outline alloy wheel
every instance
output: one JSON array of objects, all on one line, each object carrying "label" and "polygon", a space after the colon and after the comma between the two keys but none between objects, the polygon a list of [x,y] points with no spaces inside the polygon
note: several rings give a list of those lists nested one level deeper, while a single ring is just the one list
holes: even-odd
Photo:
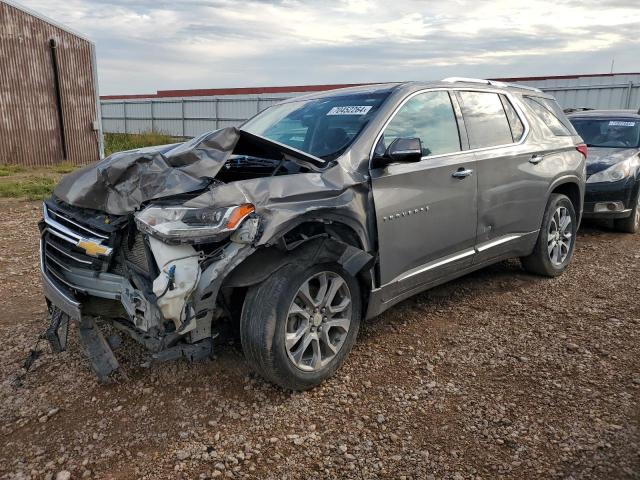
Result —
[{"label": "alloy wheel", "polygon": [[560,266],[566,259],[570,252],[573,239],[572,228],[572,221],[568,208],[560,206],[555,211],[549,224],[548,235],[548,252],[549,258],[553,265]]},{"label": "alloy wheel", "polygon": [[315,274],[303,282],[293,299],[289,309],[286,323],[285,342],[287,353],[290,360],[297,368],[310,372],[319,370],[333,360],[343,346],[351,324],[352,304],[351,293],[346,282],[339,274],[329,271],[324,271]]}]

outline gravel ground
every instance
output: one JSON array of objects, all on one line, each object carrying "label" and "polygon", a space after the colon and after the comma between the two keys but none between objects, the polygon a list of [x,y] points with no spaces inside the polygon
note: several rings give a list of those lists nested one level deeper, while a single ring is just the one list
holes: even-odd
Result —
[{"label": "gravel ground", "polygon": [[410,299],[364,325],[353,352],[335,378],[307,393],[284,392],[262,381],[248,370],[238,344],[219,347],[216,360],[190,364],[183,361],[145,366],[145,352],[127,338],[116,353],[124,369],[119,382],[108,386],[96,384],[72,330],[68,352],[52,356],[47,346],[19,388],[12,385],[26,354],[46,325],[45,304],[39,287],[36,222],[41,214],[37,203],[12,200],[0,202],[0,336],[2,340],[0,382],[0,478],[358,478],[454,479],[479,478],[640,478],[640,281],[640,236],[622,235],[591,225],[581,231],[572,267],[560,278],[549,280],[524,274],[517,261],[504,262]]}]

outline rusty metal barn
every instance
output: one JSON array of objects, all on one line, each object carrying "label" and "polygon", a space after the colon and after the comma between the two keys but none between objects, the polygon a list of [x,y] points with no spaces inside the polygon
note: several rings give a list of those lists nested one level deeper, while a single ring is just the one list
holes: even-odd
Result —
[{"label": "rusty metal barn", "polygon": [[66,162],[77,164],[86,164],[99,159],[102,151],[102,139],[94,44],[84,36],[10,0],[0,0],[0,164],[15,164],[31,166],[48,166]]}]

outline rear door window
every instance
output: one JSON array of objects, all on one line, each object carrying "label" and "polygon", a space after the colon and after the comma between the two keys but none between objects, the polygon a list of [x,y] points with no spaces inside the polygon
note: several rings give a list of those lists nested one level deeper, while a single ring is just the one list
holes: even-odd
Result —
[{"label": "rear door window", "polygon": [[471,149],[482,148],[509,144],[513,143],[511,128],[500,98],[497,93],[487,92],[460,91],[461,106],[465,124],[468,134]]},{"label": "rear door window", "polygon": [[383,153],[395,138],[420,138],[422,145],[422,155],[426,156],[450,153],[460,151],[461,147],[457,123],[449,94],[445,91],[433,91],[418,94],[408,100],[400,109],[389,123],[376,147],[376,153]]}]

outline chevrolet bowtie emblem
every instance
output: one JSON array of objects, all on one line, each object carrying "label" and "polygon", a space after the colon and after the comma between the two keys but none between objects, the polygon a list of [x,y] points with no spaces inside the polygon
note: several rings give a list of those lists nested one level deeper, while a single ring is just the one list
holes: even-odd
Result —
[{"label": "chevrolet bowtie emblem", "polygon": [[104,255],[109,254],[110,248],[104,246],[94,242],[90,241],[79,241],[77,244],[78,247],[84,249],[87,254],[96,257],[99,255]]}]

